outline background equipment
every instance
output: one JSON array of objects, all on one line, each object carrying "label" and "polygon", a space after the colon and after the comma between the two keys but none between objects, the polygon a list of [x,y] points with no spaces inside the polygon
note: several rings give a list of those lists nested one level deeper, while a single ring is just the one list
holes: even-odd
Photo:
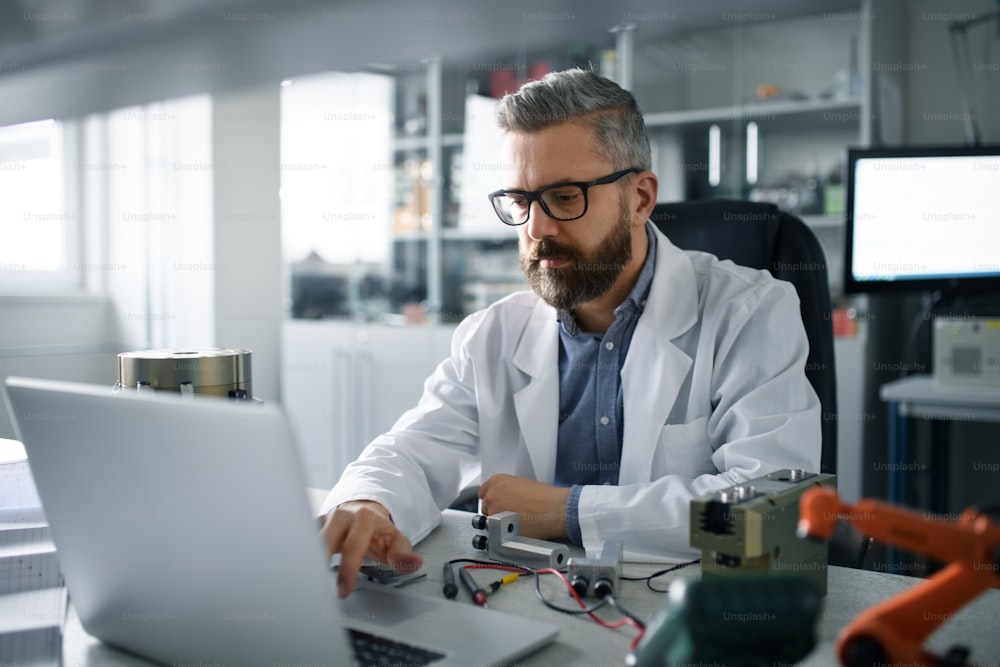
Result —
[{"label": "background equipment", "polygon": [[251,350],[241,349],[210,348],[198,350],[180,350],[166,349],[130,352],[118,355],[119,375],[117,389],[168,391],[179,392],[183,395],[208,395],[240,399],[252,399],[251,360]]}]

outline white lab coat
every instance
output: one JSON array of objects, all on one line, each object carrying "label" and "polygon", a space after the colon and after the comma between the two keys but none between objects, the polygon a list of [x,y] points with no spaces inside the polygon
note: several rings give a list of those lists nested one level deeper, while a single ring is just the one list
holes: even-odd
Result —
[{"label": "white lab coat", "polygon": [[[591,555],[605,539],[623,540],[629,560],[668,560],[689,557],[689,505],[691,498],[783,468],[819,471],[821,441],[819,401],[803,373],[808,347],[794,287],[761,271],[751,270],[703,253],[679,250],[659,232],[654,280],[621,373],[624,407],[623,442],[618,486],[586,486],[580,495],[579,514],[584,546]],[[389,432],[375,439],[347,469],[324,503],[324,512],[347,500],[366,498],[381,501],[403,533],[415,544],[439,523],[441,509],[447,507],[464,487],[502,472],[551,483],[554,477],[559,403],[558,326],[555,310],[530,292],[518,292],[463,320],[454,334],[450,355],[427,380],[418,406],[404,414]]]}]

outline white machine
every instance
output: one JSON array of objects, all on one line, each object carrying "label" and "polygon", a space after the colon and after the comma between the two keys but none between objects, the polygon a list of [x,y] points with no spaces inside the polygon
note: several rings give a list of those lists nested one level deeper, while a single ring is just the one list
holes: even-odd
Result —
[{"label": "white machine", "polygon": [[934,369],[936,380],[941,384],[954,385],[994,387],[1000,386],[1000,316],[991,317],[955,318],[939,317],[934,322]]}]

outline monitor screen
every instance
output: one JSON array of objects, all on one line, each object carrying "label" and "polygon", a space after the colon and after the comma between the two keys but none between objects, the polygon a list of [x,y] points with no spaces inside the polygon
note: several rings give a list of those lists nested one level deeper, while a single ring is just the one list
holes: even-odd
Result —
[{"label": "monitor screen", "polygon": [[849,293],[900,291],[931,291],[954,292],[1000,288],[1000,146],[984,147],[949,147],[881,149],[852,149],[848,151],[845,268],[844,290]]}]

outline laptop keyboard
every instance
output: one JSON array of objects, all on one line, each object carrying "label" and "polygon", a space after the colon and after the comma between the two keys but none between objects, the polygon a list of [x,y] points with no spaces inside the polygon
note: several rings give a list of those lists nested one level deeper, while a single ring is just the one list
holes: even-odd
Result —
[{"label": "laptop keyboard", "polygon": [[367,633],[354,629],[348,629],[357,665],[367,667],[416,667],[429,664],[444,657],[444,654],[415,647],[411,645]]}]

